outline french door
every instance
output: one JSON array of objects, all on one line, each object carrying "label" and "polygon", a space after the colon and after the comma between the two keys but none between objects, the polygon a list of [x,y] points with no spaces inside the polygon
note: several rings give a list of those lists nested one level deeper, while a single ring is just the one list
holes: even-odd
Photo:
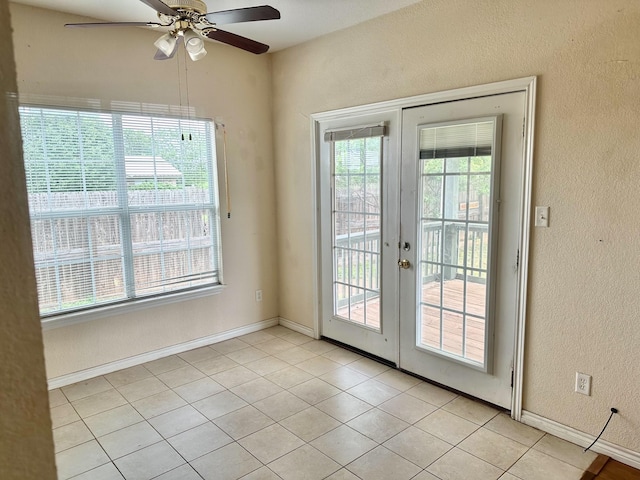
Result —
[{"label": "french door", "polygon": [[396,363],[397,367],[506,408],[511,408],[519,258],[523,187],[523,123],[526,97],[523,91],[387,111],[365,116],[344,118],[320,124],[324,140],[321,147],[320,224],[322,307],[321,334]]},{"label": "french door", "polygon": [[320,145],[320,175],[323,180],[320,187],[321,223],[320,235],[322,274],[321,290],[322,304],[322,335],[342,342],[397,364],[398,344],[398,278],[397,258],[399,200],[397,187],[399,171],[395,162],[399,153],[399,111],[389,111],[375,114],[339,119],[324,124],[320,133],[324,139]]},{"label": "french door", "polygon": [[511,406],[511,371],[513,366],[516,312],[518,255],[523,144],[524,93],[512,93],[408,109],[403,112],[402,157],[401,241],[411,246],[400,254],[407,267],[400,273],[400,367],[437,382],[506,408]]}]

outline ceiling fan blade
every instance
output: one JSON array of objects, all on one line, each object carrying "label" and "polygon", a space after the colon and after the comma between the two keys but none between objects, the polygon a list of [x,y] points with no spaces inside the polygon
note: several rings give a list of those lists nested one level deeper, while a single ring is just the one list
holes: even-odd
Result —
[{"label": "ceiling fan blade", "polygon": [[267,53],[269,46],[242,36],[221,30],[217,29],[211,29],[205,33],[208,38],[236,47],[255,54]]},{"label": "ceiling fan blade", "polygon": [[139,0],[144,3],[158,12],[170,16],[179,16],[180,14],[175,10],[168,6],[163,2],[159,0]]},{"label": "ceiling fan blade", "polygon": [[176,43],[173,50],[170,55],[166,55],[159,49],[157,50],[155,55],[154,56],[154,60],[167,60],[173,58],[178,50],[179,47],[182,41],[182,37],[180,35],[177,39]]},{"label": "ceiling fan blade", "polygon": [[279,19],[281,18],[280,12],[276,9],[267,5],[262,6],[248,7],[208,13],[206,15],[207,20],[215,24],[228,24],[255,21]]},{"label": "ceiling fan blade", "polygon": [[137,26],[143,26],[156,28],[162,26],[162,24],[154,22],[102,22],[100,23],[77,23],[65,24],[65,27],[78,28],[102,27],[106,27]]}]

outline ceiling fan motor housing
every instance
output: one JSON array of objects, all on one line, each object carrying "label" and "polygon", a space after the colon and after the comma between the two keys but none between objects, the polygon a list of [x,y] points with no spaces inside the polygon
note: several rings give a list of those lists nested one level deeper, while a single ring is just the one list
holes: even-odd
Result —
[{"label": "ceiling fan motor housing", "polygon": [[165,2],[169,7],[175,10],[189,10],[194,11],[200,14],[205,14],[207,11],[207,6],[204,1],[198,0],[175,0]]}]

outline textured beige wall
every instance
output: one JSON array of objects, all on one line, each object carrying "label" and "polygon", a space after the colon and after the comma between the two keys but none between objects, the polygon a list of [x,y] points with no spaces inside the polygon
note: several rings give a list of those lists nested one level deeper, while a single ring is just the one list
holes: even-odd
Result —
[{"label": "textured beige wall", "polygon": [[[311,176],[309,126],[310,113],[531,75],[539,75],[534,172],[533,204],[551,206],[550,228],[532,230],[530,263],[524,409],[594,435],[599,431],[613,405],[621,409],[603,438],[635,451],[640,451],[640,294],[640,160],[640,2],[632,0],[429,0],[361,25],[273,55],[274,119],[280,274],[280,315],[310,327],[313,321]],[[592,397],[572,393],[576,369],[593,375]]]},{"label": "textured beige wall", "polygon": [[[233,210],[231,219],[222,218],[224,277],[228,286],[222,294],[49,331],[44,334],[47,373],[50,378],[275,317],[278,313],[274,180],[271,126],[271,65],[269,56],[257,56],[211,42],[207,44],[208,55],[201,61],[188,63],[190,105],[196,107],[196,115],[222,118],[228,130],[228,154]],[[63,24],[84,19],[60,13],[12,4],[15,51],[20,94],[97,99],[107,108],[114,101],[178,105],[178,69],[174,61],[160,62],[152,60],[155,51],[153,44],[159,33],[137,28],[103,29],[64,29]],[[263,303],[255,303],[254,291],[263,288]],[[221,187],[221,199],[224,206],[224,191]]]},{"label": "textured beige wall", "polygon": [[29,226],[17,107],[16,77],[9,20],[8,2],[0,0],[0,9],[0,145],[2,172],[0,176],[0,248],[0,323],[0,476],[3,480],[46,479],[56,478],[43,353],[43,346],[38,311]]}]

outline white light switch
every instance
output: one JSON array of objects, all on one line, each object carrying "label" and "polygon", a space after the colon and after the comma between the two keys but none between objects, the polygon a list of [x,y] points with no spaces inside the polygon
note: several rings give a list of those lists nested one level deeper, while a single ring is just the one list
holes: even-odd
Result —
[{"label": "white light switch", "polygon": [[536,206],[535,211],[535,227],[549,227],[549,206]]}]

